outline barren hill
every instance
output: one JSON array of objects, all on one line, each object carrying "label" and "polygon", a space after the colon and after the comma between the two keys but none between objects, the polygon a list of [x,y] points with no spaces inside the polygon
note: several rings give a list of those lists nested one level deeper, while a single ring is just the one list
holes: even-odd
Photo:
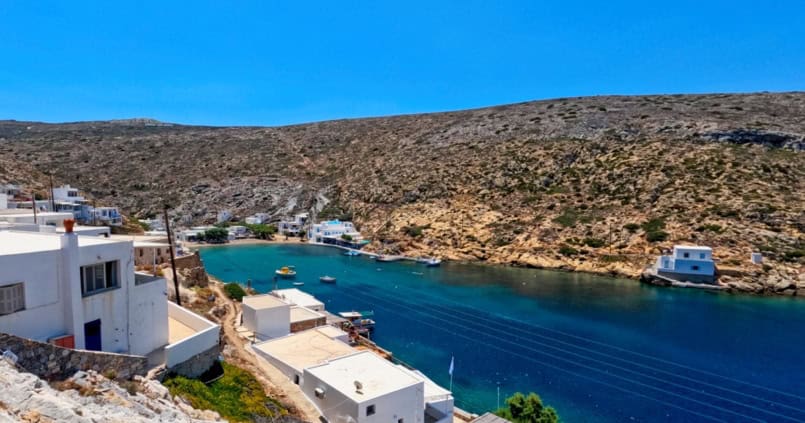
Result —
[{"label": "barren hill", "polygon": [[[805,93],[763,93],[736,95],[614,96],[558,99],[455,112],[333,121],[281,127],[206,127],[163,124],[149,119],[59,124],[0,121],[0,181],[37,179],[36,172],[54,172],[58,181],[80,186],[101,203],[119,204],[129,215],[144,216],[158,212],[164,201],[174,204],[176,216],[192,222],[210,221],[219,209],[229,209],[240,217],[266,209],[279,215],[315,207],[321,217],[347,215],[376,240],[371,248],[490,262],[612,273],[636,276],[659,250],[683,241],[713,246],[721,268],[731,275],[722,280],[739,290],[805,295],[802,261],[805,216]],[[768,259],[765,267],[753,267],[747,262],[751,251],[763,251]]]}]

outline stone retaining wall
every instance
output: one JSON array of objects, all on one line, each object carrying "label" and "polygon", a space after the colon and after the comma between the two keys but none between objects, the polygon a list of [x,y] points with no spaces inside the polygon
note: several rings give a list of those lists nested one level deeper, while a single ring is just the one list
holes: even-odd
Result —
[{"label": "stone retaining wall", "polygon": [[169,369],[168,372],[173,373],[190,378],[197,378],[209,370],[218,359],[220,354],[219,344],[213,347]]},{"label": "stone retaining wall", "polygon": [[69,349],[8,334],[0,333],[0,350],[9,350],[19,358],[18,364],[27,371],[47,380],[63,380],[73,375],[77,370],[93,370],[115,379],[126,380],[136,375],[145,375],[148,370],[148,361],[146,357],[121,354]]}]

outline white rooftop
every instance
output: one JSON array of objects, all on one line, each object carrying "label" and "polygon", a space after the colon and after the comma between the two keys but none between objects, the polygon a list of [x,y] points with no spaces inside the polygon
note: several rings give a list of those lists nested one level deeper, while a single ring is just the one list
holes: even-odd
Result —
[{"label": "white rooftop", "polygon": [[[0,255],[7,255],[22,254],[58,250],[61,248],[61,243],[59,238],[65,235],[50,233],[22,232],[10,231],[0,231]],[[78,236],[78,241],[79,247],[98,245],[106,245],[119,243],[124,241],[115,241],[100,237],[88,236]]]},{"label": "white rooftop", "polygon": [[[355,354],[335,359],[327,363],[306,369],[309,373],[326,383],[358,404],[414,385],[424,383],[420,379],[407,372],[402,370],[392,363],[369,351],[365,351]],[[362,385],[361,393],[356,392],[355,380]]]},{"label": "white rooftop", "polygon": [[290,323],[293,323],[311,320],[319,318],[324,317],[324,315],[304,307],[295,306],[290,308]]},{"label": "white rooftop", "polygon": [[324,306],[324,304],[313,296],[298,289],[294,288],[290,288],[288,289],[281,289],[272,291],[273,294],[292,303],[293,304],[305,307],[311,307]]},{"label": "white rooftop", "polygon": [[694,246],[680,245],[676,245],[675,244],[674,249],[682,249],[702,251],[711,251],[712,249],[711,247],[703,246]]},{"label": "white rooftop", "polygon": [[243,304],[257,310],[264,309],[268,309],[280,307],[288,307],[289,305],[280,299],[272,295],[268,294],[263,294],[261,295],[245,296],[242,300]]},{"label": "white rooftop", "polygon": [[262,352],[284,363],[300,372],[307,367],[318,365],[342,356],[353,354],[358,351],[341,341],[336,340],[322,333],[317,329],[311,329],[257,344],[253,348]]}]

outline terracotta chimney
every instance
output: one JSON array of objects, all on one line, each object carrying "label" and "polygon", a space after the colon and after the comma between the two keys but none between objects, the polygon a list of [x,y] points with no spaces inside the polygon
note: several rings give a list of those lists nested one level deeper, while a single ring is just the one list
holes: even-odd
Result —
[{"label": "terracotta chimney", "polygon": [[75,220],[73,219],[64,219],[63,222],[65,228],[65,232],[68,233],[73,233],[74,223],[75,225]]}]

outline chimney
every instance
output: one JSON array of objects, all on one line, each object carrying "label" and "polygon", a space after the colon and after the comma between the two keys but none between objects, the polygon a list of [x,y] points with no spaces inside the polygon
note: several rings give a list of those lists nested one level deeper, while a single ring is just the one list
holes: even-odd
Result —
[{"label": "chimney", "polygon": [[81,274],[78,237],[72,230],[74,221],[70,219],[64,221],[66,232],[60,237],[61,268],[59,273],[61,286],[59,288],[60,297],[64,304],[64,320],[67,333],[75,336],[75,349],[85,349],[83,302],[81,283]]}]

